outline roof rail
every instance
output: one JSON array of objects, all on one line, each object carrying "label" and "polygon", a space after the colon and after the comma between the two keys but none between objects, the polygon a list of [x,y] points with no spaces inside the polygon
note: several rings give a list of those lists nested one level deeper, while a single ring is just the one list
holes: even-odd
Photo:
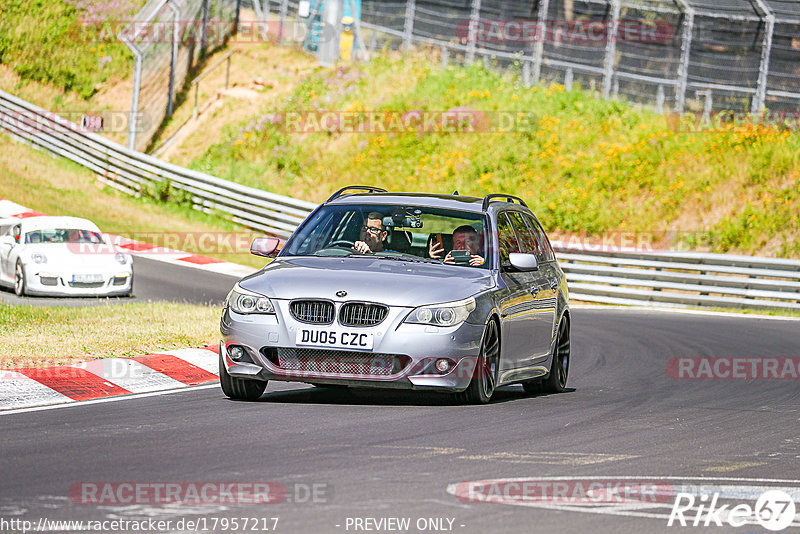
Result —
[{"label": "roof rail", "polygon": [[330,202],[335,199],[341,196],[345,191],[350,190],[362,190],[371,193],[380,192],[378,193],[383,193],[387,192],[386,190],[375,186],[369,186],[353,185],[342,188],[331,195],[326,202]]},{"label": "roof rail", "polygon": [[520,198],[516,196],[505,194],[494,193],[485,196],[483,200],[482,206],[482,210],[485,211],[488,207],[489,203],[496,198],[505,198],[507,202],[512,202],[516,201],[523,206],[527,207],[527,204]]}]

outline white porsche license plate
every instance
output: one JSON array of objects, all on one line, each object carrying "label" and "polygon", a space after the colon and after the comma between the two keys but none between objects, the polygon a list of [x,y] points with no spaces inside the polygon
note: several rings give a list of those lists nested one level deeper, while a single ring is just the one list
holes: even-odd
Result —
[{"label": "white porsche license plate", "polygon": [[72,279],[72,283],[96,283],[103,282],[103,275],[99,274],[73,274]]},{"label": "white porsche license plate", "polygon": [[330,348],[354,350],[372,350],[373,346],[373,334],[359,331],[333,328],[316,328],[302,327],[297,329],[296,338],[296,345],[301,346],[309,346],[325,348]]}]

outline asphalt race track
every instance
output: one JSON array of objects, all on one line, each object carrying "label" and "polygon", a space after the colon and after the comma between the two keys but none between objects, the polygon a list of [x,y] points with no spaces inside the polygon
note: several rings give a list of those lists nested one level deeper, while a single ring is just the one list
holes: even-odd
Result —
[{"label": "asphalt race track", "polygon": [[74,298],[52,297],[17,297],[10,288],[0,288],[0,303],[17,305],[22,304],[53,306],[85,306],[112,303],[159,301],[170,301],[202,304],[207,303],[221,303],[237,279],[227,275],[156,261],[138,256],[133,256],[134,268],[134,293],[132,298]]},{"label": "asphalt race track", "polygon": [[[767,532],[756,524],[742,527],[666,527],[669,508],[651,516],[637,513],[637,506],[577,510],[465,501],[448,492],[448,484],[489,479],[604,476],[614,481],[626,476],[645,481],[659,477],[731,477],[746,485],[763,485],[743,479],[800,479],[800,382],[796,380],[683,380],[668,377],[666,368],[669,358],[702,356],[795,357],[800,349],[800,322],[630,310],[574,309],[570,391],[556,395],[526,396],[519,386],[500,390],[489,406],[457,406],[443,398],[410,393],[318,389],[295,383],[272,383],[258,403],[228,401],[218,387],[191,389],[176,393],[0,416],[0,519],[29,520],[171,519],[173,532],[178,520],[205,518],[207,532],[264,532],[278,517],[276,531],[317,533],[367,531],[368,518],[410,518],[410,528],[372,531],[441,532],[652,532],[710,530],[717,532]],[[102,482],[280,483],[288,495],[280,504],[81,504],[76,489]],[[230,517],[265,520],[254,529],[212,527],[212,521]],[[190,279],[166,280],[162,295],[186,294],[180,284],[191,284]],[[207,286],[200,298],[219,298],[228,288]],[[139,281],[147,281],[146,269],[137,265]],[[756,497],[740,497],[752,506]]]}]

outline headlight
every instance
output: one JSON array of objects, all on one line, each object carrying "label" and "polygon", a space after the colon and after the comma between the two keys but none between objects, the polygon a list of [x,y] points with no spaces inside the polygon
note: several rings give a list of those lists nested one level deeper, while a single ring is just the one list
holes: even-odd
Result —
[{"label": "headlight", "polygon": [[124,254],[120,253],[116,253],[115,256],[116,261],[120,264],[123,265],[127,264],[127,256]]},{"label": "headlight", "polygon": [[420,324],[448,327],[462,323],[475,308],[476,306],[474,298],[471,297],[463,300],[452,302],[420,307],[413,310],[404,321],[405,323]]},{"label": "headlight", "polygon": [[47,263],[47,259],[45,255],[39,253],[35,253],[31,255],[31,258],[34,263],[41,264]]},{"label": "headlight", "polygon": [[243,289],[237,283],[227,296],[226,302],[232,311],[241,314],[274,314],[275,310],[271,302],[267,297],[254,292]]}]

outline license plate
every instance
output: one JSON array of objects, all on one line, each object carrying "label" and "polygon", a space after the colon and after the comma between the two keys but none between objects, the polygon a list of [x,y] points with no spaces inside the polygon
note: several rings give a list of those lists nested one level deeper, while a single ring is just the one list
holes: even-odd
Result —
[{"label": "license plate", "polygon": [[296,345],[355,350],[372,350],[373,346],[373,334],[364,332],[331,328],[311,328],[303,327],[297,329],[296,338]]},{"label": "license plate", "polygon": [[98,283],[103,281],[103,275],[99,274],[73,274],[72,278],[72,282],[81,283]]}]

